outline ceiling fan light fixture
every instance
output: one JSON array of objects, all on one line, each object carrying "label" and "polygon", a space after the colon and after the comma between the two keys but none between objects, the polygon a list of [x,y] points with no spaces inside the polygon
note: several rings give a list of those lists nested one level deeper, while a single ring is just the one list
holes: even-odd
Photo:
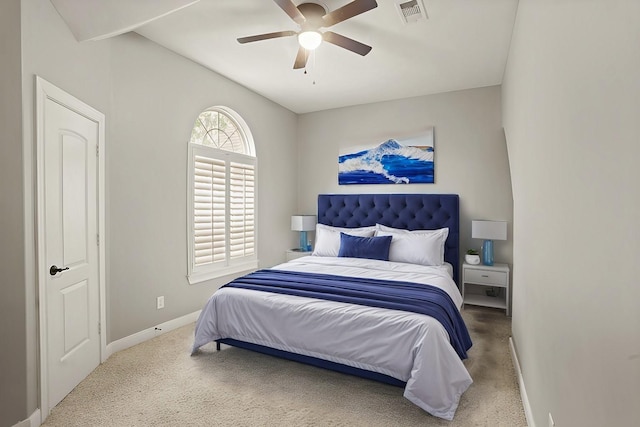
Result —
[{"label": "ceiling fan light fixture", "polygon": [[[329,12],[327,7],[317,3],[313,0],[296,0],[303,2],[296,5],[293,0],[273,0],[299,27],[301,31],[283,31],[238,38],[237,41],[241,44],[297,35],[299,45],[293,69],[305,68],[312,51],[319,47],[323,42],[340,47],[359,55],[364,56],[371,51],[372,47],[329,30],[320,31],[320,28],[328,28],[376,8],[378,5],[376,0],[351,0],[347,4]],[[413,2],[417,4],[417,0],[394,0],[396,1]]]},{"label": "ceiling fan light fixture", "polygon": [[311,30],[313,31],[305,31],[301,32],[298,36],[299,45],[308,50],[313,50],[317,48],[321,44],[322,40],[322,36],[320,32]]}]

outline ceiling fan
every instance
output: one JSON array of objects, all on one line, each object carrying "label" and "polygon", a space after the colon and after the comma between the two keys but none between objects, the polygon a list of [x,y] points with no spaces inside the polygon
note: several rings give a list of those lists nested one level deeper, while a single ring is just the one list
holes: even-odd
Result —
[{"label": "ceiling fan", "polygon": [[327,28],[378,7],[376,0],[355,0],[329,13],[322,5],[315,3],[303,3],[296,6],[292,0],[273,0],[281,9],[301,27],[300,31],[283,31],[238,38],[237,40],[240,44],[275,38],[292,36],[296,35],[300,46],[294,64],[293,69],[305,68],[308,56],[308,52],[318,47],[323,40],[363,56],[369,53],[372,47],[331,31],[320,31],[321,28]]}]

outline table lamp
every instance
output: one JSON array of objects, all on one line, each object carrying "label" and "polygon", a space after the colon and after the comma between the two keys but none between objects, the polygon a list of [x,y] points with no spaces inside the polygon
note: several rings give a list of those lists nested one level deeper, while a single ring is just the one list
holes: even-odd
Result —
[{"label": "table lamp", "polygon": [[300,232],[300,241],[298,251],[311,251],[311,246],[307,238],[307,231],[311,231],[315,230],[317,220],[315,215],[293,215],[291,218],[291,230]]},{"label": "table lamp", "polygon": [[484,239],[482,250],[482,261],[484,265],[492,266],[494,262],[493,240],[507,240],[507,221],[496,221],[474,220],[472,222],[472,238],[479,239]]}]

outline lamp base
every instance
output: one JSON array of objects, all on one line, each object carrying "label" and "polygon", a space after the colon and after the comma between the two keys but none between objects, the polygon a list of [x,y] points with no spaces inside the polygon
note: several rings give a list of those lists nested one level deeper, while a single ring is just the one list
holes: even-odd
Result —
[{"label": "lamp base", "polygon": [[300,244],[299,250],[303,252],[310,250],[310,245],[308,245],[307,235],[307,231],[300,231],[300,239],[299,246]]},{"label": "lamp base", "polygon": [[482,248],[482,258],[483,264],[489,266],[493,266],[494,262],[493,245],[493,240],[484,240]]}]

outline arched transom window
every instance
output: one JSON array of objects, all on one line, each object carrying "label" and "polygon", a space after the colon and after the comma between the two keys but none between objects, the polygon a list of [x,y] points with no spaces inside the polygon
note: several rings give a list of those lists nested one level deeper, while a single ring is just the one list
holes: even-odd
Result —
[{"label": "arched transom window", "polygon": [[220,276],[257,268],[256,219],[256,158],[252,136],[246,124],[238,114],[225,107],[214,107],[204,111],[196,118],[189,143],[189,237],[189,280],[192,284]]},{"label": "arched transom window", "polygon": [[230,115],[218,110],[208,110],[201,113],[196,120],[191,136],[191,143],[233,152],[253,155],[252,150],[248,149],[246,138],[242,129]]}]

